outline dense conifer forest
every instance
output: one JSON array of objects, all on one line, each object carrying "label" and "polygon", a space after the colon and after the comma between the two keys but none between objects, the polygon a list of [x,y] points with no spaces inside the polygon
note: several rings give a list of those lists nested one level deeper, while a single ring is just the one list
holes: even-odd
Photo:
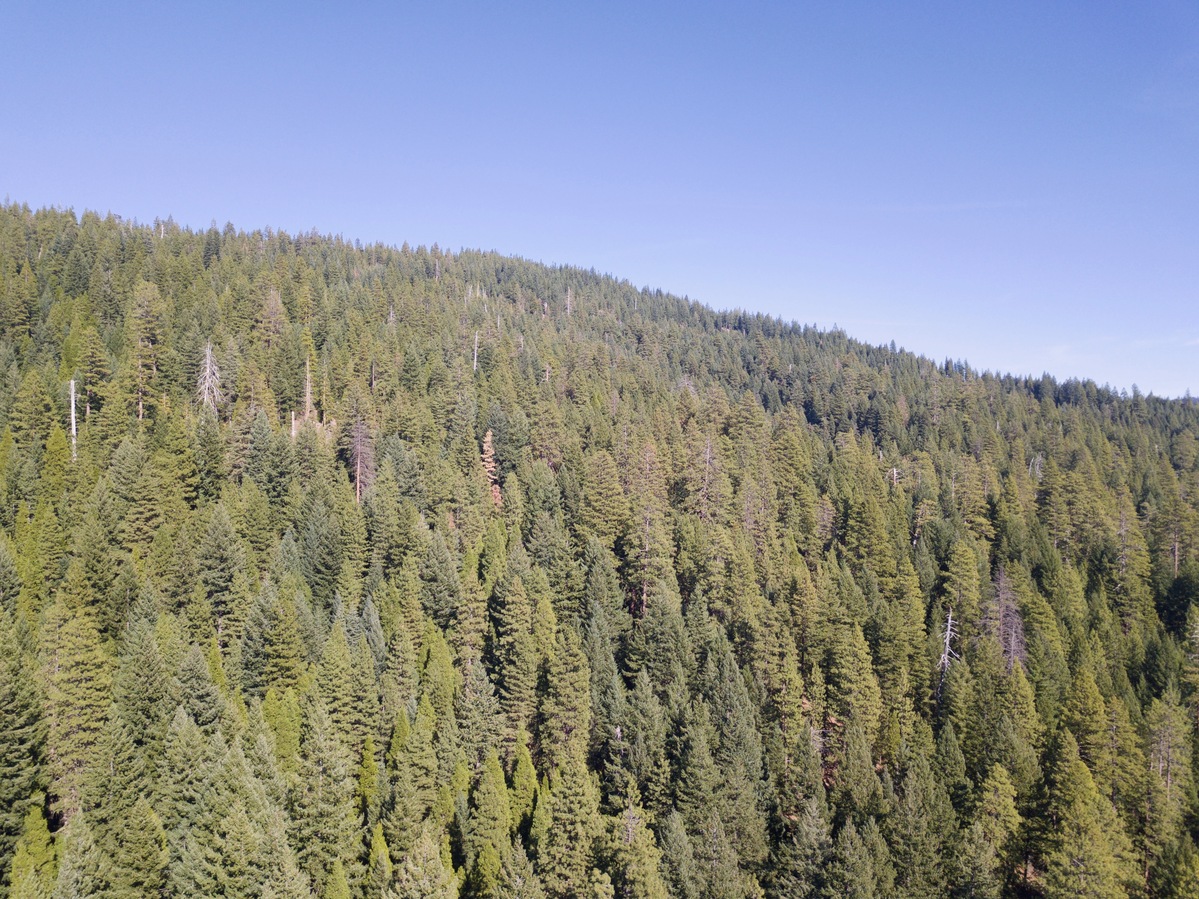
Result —
[{"label": "dense conifer forest", "polygon": [[1081,383],[1001,377],[753,314],[726,313],[590,272],[479,252],[362,245],[323,235],[178,227],[6,204],[0,217],[0,899],[99,897],[748,899],[752,897],[1195,897],[1199,892],[1196,724],[1199,707],[1199,406]]}]

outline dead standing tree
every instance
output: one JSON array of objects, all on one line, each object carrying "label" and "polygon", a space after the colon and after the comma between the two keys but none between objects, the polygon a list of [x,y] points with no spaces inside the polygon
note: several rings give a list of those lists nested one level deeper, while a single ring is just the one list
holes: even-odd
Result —
[{"label": "dead standing tree", "polygon": [[994,585],[994,598],[985,606],[982,623],[984,632],[994,638],[999,643],[1009,672],[1017,661],[1023,663],[1027,656],[1027,647],[1022,618],[1015,589],[1003,566],[997,569]]},{"label": "dead standing tree", "polygon": [[940,673],[937,685],[935,699],[936,704],[939,708],[947,675],[952,662],[960,658],[959,654],[953,649],[953,641],[958,638],[957,624],[953,617],[953,611],[951,606],[948,610],[942,637],[943,650],[938,662],[938,669]]},{"label": "dead standing tree", "polygon": [[223,399],[223,393],[221,387],[221,373],[217,362],[215,358],[211,341],[205,344],[204,355],[197,379],[197,398],[201,405],[211,411],[215,417],[218,413],[218,408]]}]

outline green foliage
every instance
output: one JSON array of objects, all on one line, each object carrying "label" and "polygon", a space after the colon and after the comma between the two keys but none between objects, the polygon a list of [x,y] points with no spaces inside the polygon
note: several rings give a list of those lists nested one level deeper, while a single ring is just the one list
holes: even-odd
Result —
[{"label": "green foliage", "polygon": [[1049,839],[1045,857],[1046,888],[1056,897],[1115,897],[1125,895],[1134,882],[1135,872],[1130,868],[1131,850],[1127,836],[1118,823],[1111,805],[1099,792],[1072,736],[1067,732],[1061,736],[1052,773],[1051,812],[1057,826]]},{"label": "green foliage", "polygon": [[[21,653],[10,651],[0,660],[0,886],[7,881],[15,843],[21,834],[32,808],[27,813],[26,806],[42,776],[42,747],[44,728],[40,719],[40,702]],[[0,611],[0,644],[14,649],[18,646],[15,630],[6,611]]]},{"label": "green foliage", "polygon": [[47,823],[41,801],[44,797],[39,794],[31,798],[8,870],[4,873],[9,896],[48,896],[52,890],[57,871],[57,851]]},{"label": "green foliage", "polygon": [[446,869],[432,827],[424,827],[420,832],[411,850],[396,868],[393,888],[384,894],[387,899],[457,899],[459,892],[458,885],[452,873]]},{"label": "green foliage", "polygon": [[289,801],[294,831],[292,839],[300,866],[314,884],[324,886],[337,862],[345,864],[355,858],[357,845],[360,841],[360,829],[354,803],[355,786],[348,753],[338,736],[335,727],[321,705],[312,704],[306,715],[306,732]]},{"label": "green foliage", "polygon": [[[0,891],[9,896],[311,896],[680,897],[1191,895],[1195,881],[1196,711],[1199,688],[1199,405],[1116,393],[1088,382],[1002,377],[743,312],[719,312],[590,272],[476,252],[358,245],[313,234],[145,227],[109,217],[4,204],[0,219],[0,681]],[[79,388],[78,440],[70,441],[63,402],[68,378]]]},{"label": "green foliage", "polygon": [[111,696],[110,664],[100,645],[100,636],[93,620],[86,610],[69,611],[61,594],[47,614],[48,621],[42,646],[43,664],[47,682],[46,715],[49,725],[48,744],[53,750],[51,756],[52,794],[55,798],[54,807],[68,818],[79,808],[82,777],[93,760]]}]

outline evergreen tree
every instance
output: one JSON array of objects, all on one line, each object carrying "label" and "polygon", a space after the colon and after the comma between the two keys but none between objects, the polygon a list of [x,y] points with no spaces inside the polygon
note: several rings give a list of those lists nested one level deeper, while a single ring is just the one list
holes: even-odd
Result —
[{"label": "evergreen tree", "polygon": [[203,730],[210,733],[218,727],[222,716],[226,710],[226,705],[218,685],[214,682],[209,663],[199,645],[192,644],[182,659],[176,676],[180,703],[196,724]]},{"label": "evergreen tree", "polygon": [[572,749],[561,759],[555,774],[549,806],[551,819],[549,829],[538,846],[538,870],[549,897],[563,897],[581,895],[586,889],[602,824],[599,814],[596,788],[587,771],[581,747]]},{"label": "evergreen tree", "polygon": [[366,735],[368,722],[363,702],[365,691],[374,685],[358,683],[343,623],[339,620],[334,624],[332,632],[326,642],[317,674],[317,679],[323,704],[335,733],[349,751],[356,753]]},{"label": "evergreen tree", "polygon": [[128,816],[119,826],[112,853],[112,884],[109,895],[128,899],[161,895],[165,882],[166,867],[168,860],[165,834],[159,819],[145,798],[141,795],[130,810]]},{"label": "evergreen tree", "polygon": [[4,873],[4,887],[8,896],[49,896],[53,888],[57,865],[57,850],[43,811],[44,796],[36,794],[26,803],[28,808],[7,869]]},{"label": "evergreen tree", "polygon": [[152,803],[174,848],[195,820],[207,781],[208,767],[212,762],[214,747],[181,704],[176,710],[165,738],[163,755],[158,764]]},{"label": "evergreen tree", "polygon": [[249,609],[242,607],[235,588],[235,576],[244,570],[245,556],[240,543],[235,534],[229,515],[222,504],[217,504],[196,554],[199,585],[203,593],[204,611],[210,615],[216,632],[224,645],[240,638],[241,626]]},{"label": "evergreen tree", "polygon": [[0,660],[0,885],[6,884],[15,843],[22,831],[27,814],[25,806],[42,776],[42,745],[45,732],[40,718],[38,697],[21,653],[14,650],[18,647],[17,637],[7,611],[0,611],[0,645],[10,648]]},{"label": "evergreen tree", "polygon": [[666,899],[670,895],[661,874],[661,852],[651,831],[647,828],[644,811],[636,803],[631,803],[620,816],[611,821],[606,852],[610,859],[615,895],[627,899]]},{"label": "evergreen tree", "polygon": [[[471,251],[355,245],[314,235],[186,229],[0,203],[0,720],[0,896],[211,896],[284,899],[386,895],[772,897],[859,896],[1191,896],[1196,880],[1194,719],[1199,686],[1199,425],[1199,406],[1090,384],[991,375],[744,312],[723,313],[589,272]],[[76,380],[76,434],[62,405]]]},{"label": "evergreen tree", "polygon": [[175,707],[175,699],[169,673],[150,622],[143,617],[131,623],[125,634],[118,668],[114,678],[113,691],[115,702],[135,741],[148,761],[157,758]]},{"label": "evergreen tree", "polygon": [[421,601],[425,611],[441,628],[446,629],[454,624],[462,598],[462,590],[456,566],[443,537],[438,530],[429,536],[420,568],[421,586]]},{"label": "evergreen tree", "polygon": [[467,878],[471,894],[478,896],[493,896],[498,894],[503,861],[510,852],[509,832],[511,828],[509,804],[503,773],[496,755],[492,752],[486,759],[471,794],[471,810],[465,846],[469,872]]},{"label": "evergreen tree", "polygon": [[1132,874],[1128,865],[1131,848],[1109,802],[1100,795],[1070,733],[1066,732],[1060,736],[1053,773],[1053,789],[1051,795],[1051,813],[1056,825],[1045,854],[1045,885],[1054,896],[1071,897],[1115,897],[1125,895],[1132,885]]},{"label": "evergreen tree", "polygon": [[385,895],[386,899],[457,899],[459,892],[458,885],[451,872],[446,869],[441,857],[434,830],[429,826],[422,828],[410,851],[396,868],[394,885]]},{"label": "evergreen tree", "polygon": [[87,897],[104,895],[109,887],[109,863],[96,846],[90,829],[83,814],[75,814],[61,833],[61,844],[60,859],[53,894],[54,899],[83,899]]},{"label": "evergreen tree", "polygon": [[48,686],[46,704],[48,727],[47,744],[52,780],[53,807],[68,820],[80,808],[80,792],[83,775],[94,757],[111,695],[110,665],[100,645],[99,633],[90,615],[84,610],[70,612],[61,595],[47,614],[46,639],[42,647],[44,669]]},{"label": "evergreen tree", "polygon": [[874,859],[870,849],[860,837],[852,820],[849,820],[837,835],[829,867],[825,874],[825,884],[823,895],[829,899],[872,899],[882,893],[874,869]]},{"label": "evergreen tree", "polygon": [[957,840],[953,810],[943,785],[936,780],[923,756],[916,755],[911,759],[903,780],[901,796],[893,817],[889,819],[890,839],[896,870],[898,895],[914,897],[941,895],[946,891],[950,850]]},{"label": "evergreen tree", "polygon": [[360,836],[354,804],[354,784],[346,751],[337,736],[333,724],[320,704],[314,704],[307,712],[306,733],[302,742],[297,777],[293,784],[289,803],[294,830],[292,841],[300,866],[314,883],[323,889],[337,860],[345,864],[355,859]]},{"label": "evergreen tree", "polygon": [[514,736],[531,728],[534,706],[539,655],[532,630],[532,606],[520,575],[510,571],[497,586],[492,598],[492,614],[496,635],[495,655],[499,672],[499,700]]},{"label": "evergreen tree", "polygon": [[366,899],[382,899],[392,881],[393,867],[388,846],[384,836],[382,824],[377,822],[372,830],[365,885]]},{"label": "evergreen tree", "polygon": [[501,876],[496,894],[499,899],[545,899],[545,892],[534,870],[533,866],[529,861],[522,845],[518,842],[513,851],[501,866]]},{"label": "evergreen tree", "polygon": [[610,453],[601,450],[587,456],[583,492],[583,503],[580,512],[580,521],[607,549],[612,549],[617,538],[624,532],[628,515],[628,503],[621,485],[619,471]]}]

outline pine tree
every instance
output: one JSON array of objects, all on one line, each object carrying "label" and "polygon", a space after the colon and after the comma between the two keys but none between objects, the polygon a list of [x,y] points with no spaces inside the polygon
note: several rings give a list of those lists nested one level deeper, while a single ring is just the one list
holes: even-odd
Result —
[{"label": "pine tree", "polygon": [[1199,883],[1199,853],[1190,834],[1184,833],[1175,843],[1164,851],[1160,860],[1153,870],[1149,885],[1150,895],[1164,899],[1182,899],[1194,893],[1194,884]]},{"label": "pine tree", "polygon": [[946,607],[953,610],[955,620],[965,623],[969,630],[961,632],[970,637],[977,633],[981,612],[981,591],[977,556],[969,540],[959,540],[954,544],[945,578],[944,597],[943,601]]},{"label": "pine tree", "polygon": [[130,362],[136,400],[136,416],[139,421],[143,419],[147,410],[153,403],[152,396],[158,371],[158,361],[162,349],[164,304],[157,286],[150,282],[143,281],[135,287],[133,304],[128,320],[129,340],[132,351]]},{"label": "pine tree", "polygon": [[872,670],[869,649],[859,625],[851,621],[839,623],[833,631],[833,639],[828,650],[827,685],[830,710],[841,722],[858,721],[869,743],[873,743],[879,732],[882,700],[877,678]]},{"label": "pine tree", "polygon": [[633,506],[624,538],[628,563],[629,579],[637,594],[633,610],[639,618],[645,616],[652,586],[656,581],[673,575],[671,568],[672,551],[666,521],[666,492],[657,449],[652,441],[647,441],[638,455],[635,466],[629,474],[630,482],[628,490]]},{"label": "pine tree", "polygon": [[981,829],[981,837],[1001,862],[1008,857],[1013,846],[1013,839],[1021,826],[1022,820],[1015,803],[1016,791],[1006,770],[1001,764],[995,764],[980,788],[975,815],[975,821]]},{"label": "pine tree", "polygon": [[1176,690],[1170,689],[1164,698],[1153,700],[1146,716],[1148,743],[1148,774],[1145,831],[1146,854],[1152,863],[1181,831],[1181,820],[1184,813],[1186,797],[1192,792],[1192,742],[1188,737],[1190,728]]}]

